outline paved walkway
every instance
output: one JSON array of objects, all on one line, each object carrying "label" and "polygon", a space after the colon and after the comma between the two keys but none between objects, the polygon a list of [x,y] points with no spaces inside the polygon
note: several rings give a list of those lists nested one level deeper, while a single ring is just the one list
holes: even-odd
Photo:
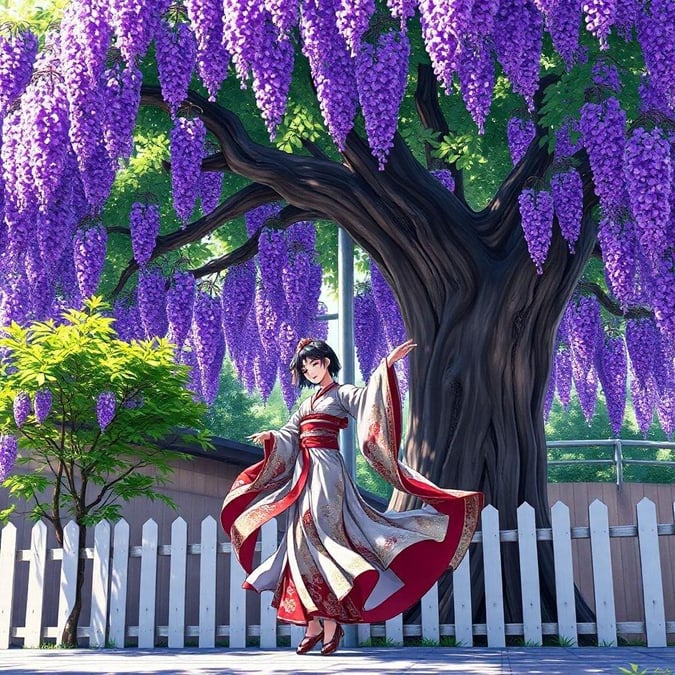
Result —
[{"label": "paved walkway", "polygon": [[332,657],[322,657],[317,653],[297,657],[291,649],[275,650],[183,649],[127,650],[42,650],[12,649],[0,652],[0,672],[4,675],[41,675],[46,673],[100,675],[124,673],[139,675],[180,675],[256,674],[261,675],[284,673],[322,674],[326,673],[388,675],[400,673],[419,675],[435,673],[460,673],[464,675],[545,674],[621,674],[620,668],[635,664],[650,675],[669,669],[675,675],[675,647],[650,649],[629,647],[609,648],[590,647],[574,649],[557,647],[492,649],[431,647],[393,648],[376,648],[342,649]]}]

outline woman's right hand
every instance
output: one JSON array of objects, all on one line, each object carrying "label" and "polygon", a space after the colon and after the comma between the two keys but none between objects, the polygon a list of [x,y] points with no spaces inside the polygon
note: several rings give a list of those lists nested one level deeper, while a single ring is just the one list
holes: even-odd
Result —
[{"label": "woman's right hand", "polygon": [[262,431],[248,436],[248,440],[252,441],[255,444],[259,444],[263,445],[265,441],[271,440],[273,437],[273,432],[269,431]]}]

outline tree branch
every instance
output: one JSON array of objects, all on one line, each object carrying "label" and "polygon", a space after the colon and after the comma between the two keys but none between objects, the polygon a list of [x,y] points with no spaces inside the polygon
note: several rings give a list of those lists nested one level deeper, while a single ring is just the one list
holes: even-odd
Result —
[{"label": "tree branch", "polygon": [[[418,80],[415,95],[415,104],[418,116],[424,127],[439,133],[442,137],[450,134],[449,126],[440,106],[438,98],[438,84],[430,64],[418,64]],[[455,183],[454,194],[466,205],[464,188],[463,173],[455,163],[448,163],[432,156],[432,147],[425,142],[427,165],[429,169],[449,168],[453,176]]]},{"label": "tree branch", "polygon": [[596,283],[584,280],[581,280],[578,285],[578,289],[593,294],[598,300],[605,310],[615,316],[627,319],[635,319],[650,318],[654,316],[651,311],[643,307],[635,307],[625,311],[621,308],[619,304],[615,301]]},{"label": "tree branch", "polygon": [[315,143],[307,139],[303,138],[301,141],[304,148],[314,157],[330,161],[330,159],[326,153]]},{"label": "tree branch", "polygon": [[[518,209],[518,197],[528,181],[535,179],[542,179],[552,162],[553,158],[546,145],[541,143],[548,130],[540,124],[537,115],[535,136],[528,147],[524,156],[512,170],[497,191],[495,195],[486,208],[484,212],[491,212],[494,216],[488,220],[490,228],[482,233],[491,246],[499,248],[503,242],[513,236],[513,222],[520,222],[520,215]],[[540,111],[546,88],[557,81],[558,75],[549,75],[540,80],[538,89],[534,97],[535,110]]]},{"label": "tree branch", "polygon": [[[345,168],[336,162],[305,156],[298,156],[256,143],[249,136],[236,114],[191,91],[187,99],[201,110],[199,114],[207,129],[216,139],[220,147],[225,164],[233,172],[275,190],[286,201],[300,208],[312,211],[321,211],[327,200],[338,203],[349,198],[354,188],[352,176]],[[168,109],[162,98],[159,87],[142,87],[142,104]]]},{"label": "tree branch", "polygon": [[96,498],[88,504],[83,504],[85,511],[83,512],[87,513],[94,507],[99,504],[104,497],[112,488],[115,485],[123,480],[136,470],[148,466],[147,460],[142,461],[132,465],[124,472],[116,478],[103,486]]},{"label": "tree branch", "polygon": [[[279,195],[273,190],[266,186],[258,184],[253,184],[246,187],[231,196],[210,213],[194,222],[184,229],[158,237],[156,245],[151,256],[151,261],[167,253],[178,249],[187,244],[200,240],[215,230],[227,221],[240,216],[256,207],[279,199]],[[122,290],[133,273],[139,268],[135,260],[131,260],[121,275],[117,285],[112,293],[112,297],[116,297]]]},{"label": "tree branch", "polygon": [[[191,271],[195,278],[201,278],[221,271],[231,266],[242,263],[254,257],[258,251],[258,244],[262,227],[257,231],[240,247],[198,268]],[[303,211],[291,206],[286,206],[280,213],[277,222],[278,229],[284,230],[294,223],[306,220],[313,220],[319,218],[325,218],[324,214]]]}]

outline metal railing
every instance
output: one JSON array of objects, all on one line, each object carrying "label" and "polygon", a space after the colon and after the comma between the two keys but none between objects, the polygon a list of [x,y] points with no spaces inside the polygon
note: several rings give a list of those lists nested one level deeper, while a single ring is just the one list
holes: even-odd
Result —
[{"label": "metal railing", "polygon": [[563,465],[590,464],[601,465],[612,465],[615,469],[617,486],[621,486],[624,481],[624,466],[631,465],[653,466],[675,468],[675,462],[663,460],[642,460],[623,457],[623,448],[627,446],[646,448],[654,448],[675,450],[675,442],[661,441],[651,441],[635,439],[604,439],[592,440],[569,440],[547,441],[546,445],[548,449],[556,448],[575,447],[581,448],[603,446],[614,448],[613,458],[548,460],[548,466]]}]

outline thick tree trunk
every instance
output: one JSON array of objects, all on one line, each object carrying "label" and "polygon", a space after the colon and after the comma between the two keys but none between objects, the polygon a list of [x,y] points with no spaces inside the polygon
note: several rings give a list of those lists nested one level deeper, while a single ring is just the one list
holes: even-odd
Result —
[{"label": "thick tree trunk", "polygon": [[[574,256],[570,256],[560,235],[555,237],[543,275],[538,277],[524,245],[505,240],[501,258],[488,249],[468,261],[468,284],[448,285],[439,280],[438,275],[452,279],[454,262],[450,258],[446,272],[417,264],[420,284],[412,284],[396,262],[386,270],[398,297],[410,335],[421,346],[411,357],[410,388],[410,422],[404,461],[441,486],[484,491],[487,503],[499,509],[501,529],[517,529],[517,507],[525,501],[535,508],[537,527],[549,527],[546,454],[542,408],[547,386],[558,322],[591,252],[596,235],[588,226]],[[515,543],[502,545],[506,621],[522,622],[518,552]],[[539,549],[543,621],[556,621],[552,547],[542,543]],[[483,583],[480,560],[475,560],[472,571],[476,620],[484,620]],[[517,218],[517,208],[501,208],[499,229],[518,230],[518,224],[505,221]],[[442,620],[452,620],[452,597],[445,579],[441,601]],[[419,505],[408,495],[395,494],[390,505],[399,510]],[[481,213],[474,224],[477,230],[491,231],[490,212]],[[592,616],[585,602],[578,600],[578,621],[590,621]],[[427,289],[428,298],[416,291],[420,285]],[[437,227],[450,229],[452,222]]]}]

